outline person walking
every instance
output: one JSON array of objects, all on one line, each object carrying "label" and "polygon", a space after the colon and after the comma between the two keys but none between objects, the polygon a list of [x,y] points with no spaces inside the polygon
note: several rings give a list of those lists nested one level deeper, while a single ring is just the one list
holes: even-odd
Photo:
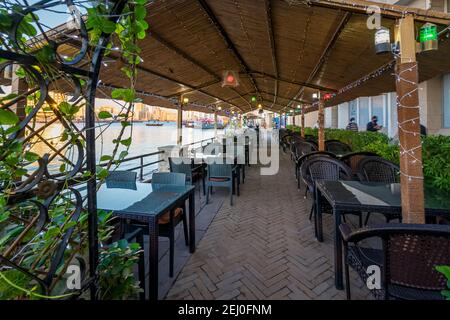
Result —
[{"label": "person walking", "polygon": [[367,125],[367,126],[366,130],[372,132],[377,132],[382,129],[382,126],[378,125],[377,120],[378,122],[378,120],[377,116],[373,116],[371,120]]},{"label": "person walking", "polygon": [[357,132],[358,132],[358,126],[356,122],[355,123],[355,119],[353,116],[350,120],[349,124],[347,125],[346,130]]}]

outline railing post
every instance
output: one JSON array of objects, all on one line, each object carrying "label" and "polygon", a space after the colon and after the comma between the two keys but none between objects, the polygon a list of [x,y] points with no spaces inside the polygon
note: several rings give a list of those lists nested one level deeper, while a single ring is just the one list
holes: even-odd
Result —
[{"label": "railing post", "polygon": [[144,161],[144,157],[141,157],[140,160],[140,166],[141,164],[140,171],[140,181],[143,181],[144,177],[143,172]]}]

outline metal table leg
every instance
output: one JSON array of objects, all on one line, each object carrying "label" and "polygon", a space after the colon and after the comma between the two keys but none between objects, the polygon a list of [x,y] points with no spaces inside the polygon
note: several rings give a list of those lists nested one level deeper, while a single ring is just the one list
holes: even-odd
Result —
[{"label": "metal table leg", "polygon": [[196,193],[192,192],[189,195],[189,232],[190,248],[190,252],[193,253],[195,252],[195,243],[196,245],[195,238],[195,194]]},{"label": "metal table leg", "polygon": [[157,218],[153,217],[149,223],[148,228],[149,226],[149,287],[149,298],[153,301],[158,299],[158,239],[158,223]]},{"label": "metal table leg", "polygon": [[339,231],[339,227],[341,223],[341,213],[337,210],[333,208],[333,213],[335,228],[334,243],[334,247],[335,253],[334,251],[335,269],[335,285],[337,290],[343,290],[343,279],[342,256],[342,242],[341,235]]}]

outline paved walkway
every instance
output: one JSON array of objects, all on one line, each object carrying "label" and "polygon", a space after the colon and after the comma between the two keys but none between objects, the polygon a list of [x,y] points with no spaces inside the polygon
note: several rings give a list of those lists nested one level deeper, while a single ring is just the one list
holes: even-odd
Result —
[{"label": "paved walkway", "polygon": [[[252,166],[247,172],[247,179],[241,189],[241,196],[235,200],[235,206],[230,206],[229,201],[222,201],[219,193],[213,195],[212,201],[221,201],[222,205],[198,246],[195,254],[190,257],[167,295],[166,299],[345,299],[345,292],[334,289],[334,277],[332,259],[332,239],[331,216],[324,216],[324,243],[320,243],[314,238],[313,225],[308,219],[310,205],[309,200],[303,199],[303,192],[297,190],[291,162],[287,154],[280,153],[280,172],[274,176],[260,176],[258,167]],[[363,283],[352,273],[352,294],[354,299],[366,299],[370,296]]]}]

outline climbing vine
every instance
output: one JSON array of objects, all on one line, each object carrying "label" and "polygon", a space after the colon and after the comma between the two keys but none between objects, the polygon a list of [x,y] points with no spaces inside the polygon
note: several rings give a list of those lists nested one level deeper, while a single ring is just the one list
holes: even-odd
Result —
[{"label": "climbing vine", "polygon": [[[32,66],[13,68],[9,60],[0,57],[0,72],[10,70],[16,77],[25,81],[29,90],[22,94],[8,94],[0,98],[0,254],[7,253],[24,268],[42,274],[49,270],[55,253],[68,232],[72,235],[65,251],[49,293],[44,292],[35,279],[7,265],[0,265],[0,298],[5,299],[17,298],[46,299],[69,298],[73,293],[65,294],[66,288],[62,285],[65,272],[69,265],[78,261],[87,254],[88,213],[85,209],[78,213],[74,205],[74,194],[68,189],[74,183],[96,178],[101,181],[107,177],[109,171],[116,169],[127,155],[132,142],[132,124],[135,103],[141,101],[136,95],[137,65],[143,61],[139,41],[145,38],[149,27],[145,19],[147,14],[146,0],[135,0],[127,2],[116,23],[111,18],[109,1],[94,1],[87,7],[88,1],[72,1],[77,10],[71,12],[82,12],[88,33],[88,58],[97,48],[101,35],[110,34],[110,43],[104,48],[106,57],[110,57],[120,69],[129,82],[128,87],[115,89],[110,92],[110,97],[121,104],[121,112],[115,116],[104,110],[97,115],[99,120],[110,122],[107,126],[98,126],[99,134],[97,138],[103,140],[102,135],[112,122],[121,122],[120,133],[110,142],[114,147],[111,154],[101,154],[96,173],[84,172],[74,177],[68,174],[76,165],[77,150],[84,145],[83,133],[91,128],[80,129],[73,126],[65,126],[61,134],[45,142],[51,150],[56,145],[67,146],[65,154],[56,153],[46,158],[34,150],[42,141],[39,137],[40,128],[34,119],[27,124],[26,133],[33,135],[34,139],[22,139],[23,129],[20,125],[22,120],[11,107],[21,99],[26,98],[25,116],[35,116],[33,106],[41,102],[44,96],[48,97],[41,109],[45,114],[47,123],[53,121],[47,114],[58,114],[67,122],[73,121],[76,115],[85,105],[83,92],[70,95],[60,84],[67,75],[61,73],[56,64],[75,60],[77,56],[69,57],[61,54],[53,41],[47,41],[42,45],[36,42],[36,38],[45,34],[42,22],[37,14],[26,12],[27,7],[6,1],[0,5],[0,45],[1,49],[33,56],[37,60]],[[123,241],[111,243],[114,220],[109,212],[98,212],[99,225],[98,236],[102,245],[99,269],[100,297],[107,299],[135,298],[140,289],[133,273],[132,267],[141,251],[138,245]],[[56,191],[56,185],[50,181],[43,181],[34,189],[35,197],[29,201],[12,207],[9,200],[19,181],[35,178],[36,166],[58,160],[57,171],[67,179],[59,180],[60,189],[67,191],[56,194],[48,211],[48,221],[41,232],[35,233],[28,225],[40,223],[34,220],[37,212]],[[39,88],[39,80],[57,85],[51,89],[65,93],[64,101],[56,102]],[[75,91],[86,85],[87,79],[82,76],[75,76],[70,78],[76,85]],[[52,1],[41,1],[39,9],[50,10]],[[127,275],[120,284],[120,277],[113,277],[117,270]],[[20,23],[14,28],[15,16],[20,16]],[[42,79],[34,75],[37,71]],[[112,291],[111,285],[118,287]]]}]

